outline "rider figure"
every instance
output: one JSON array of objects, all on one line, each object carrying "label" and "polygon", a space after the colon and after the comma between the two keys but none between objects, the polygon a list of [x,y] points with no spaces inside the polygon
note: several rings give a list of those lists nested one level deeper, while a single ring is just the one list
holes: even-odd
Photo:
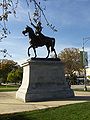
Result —
[{"label": "rider figure", "polygon": [[37,24],[38,25],[34,25],[31,21],[31,26],[32,24],[35,29],[35,34],[38,36],[42,35],[41,34],[42,28],[40,20]]}]

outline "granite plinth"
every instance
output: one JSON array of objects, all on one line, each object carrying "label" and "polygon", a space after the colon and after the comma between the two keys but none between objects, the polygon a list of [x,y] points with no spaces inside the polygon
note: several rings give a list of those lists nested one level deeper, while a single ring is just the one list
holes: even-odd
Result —
[{"label": "granite plinth", "polygon": [[73,91],[70,88],[67,83],[65,79],[64,73],[64,69],[63,64],[60,60],[61,59],[40,59],[42,58],[34,59],[34,58],[27,61],[28,62],[23,63],[23,77],[22,84],[16,94],[16,98],[19,99],[23,100],[24,102],[33,101],[38,101],[53,100],[63,98],[73,97],[74,95]]}]

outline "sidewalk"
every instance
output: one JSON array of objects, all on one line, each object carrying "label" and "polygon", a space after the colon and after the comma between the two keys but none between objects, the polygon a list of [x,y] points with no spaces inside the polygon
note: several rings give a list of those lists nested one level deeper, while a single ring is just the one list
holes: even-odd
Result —
[{"label": "sidewalk", "polygon": [[16,99],[15,96],[16,96],[16,92],[0,92],[0,114],[10,113],[19,112],[26,111],[30,111],[34,110],[47,108],[50,107],[56,107],[64,105],[78,103],[85,102],[89,100],[90,100],[90,92],[75,92],[75,96],[74,98],[70,98],[65,100],[66,99],[62,100],[62,99],[59,101],[60,100],[56,101],[52,101],[36,102],[31,102],[25,103]]}]

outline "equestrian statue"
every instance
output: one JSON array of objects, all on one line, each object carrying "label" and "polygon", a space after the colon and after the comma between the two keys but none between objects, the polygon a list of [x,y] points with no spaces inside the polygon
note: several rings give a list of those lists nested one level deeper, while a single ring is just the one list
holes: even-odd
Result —
[{"label": "equestrian statue", "polygon": [[[36,27],[36,32],[34,33],[33,29],[27,25],[24,31],[21,32],[26,36],[27,34],[29,37],[30,42],[29,40],[30,45],[28,49],[28,56],[30,56],[29,50],[31,49],[29,48],[33,48],[35,56],[34,58],[38,57],[37,56],[36,52],[36,48],[41,47],[45,45],[47,49],[48,53],[47,57],[45,58],[48,58],[50,53],[50,49],[51,47],[51,52],[54,52],[55,56],[56,59],[57,57],[57,55],[54,46],[55,48],[55,38],[48,37],[42,34],[41,32],[41,28],[37,29],[39,28],[37,27],[32,23],[30,23],[34,26],[32,27]],[[40,24],[39,22],[39,26],[40,28]]]}]

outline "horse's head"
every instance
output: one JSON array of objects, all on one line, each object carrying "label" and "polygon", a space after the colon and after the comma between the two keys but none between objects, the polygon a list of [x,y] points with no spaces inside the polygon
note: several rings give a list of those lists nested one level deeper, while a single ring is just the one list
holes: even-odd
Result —
[{"label": "horse's head", "polygon": [[21,32],[25,35],[27,34],[25,33],[34,33],[33,29],[27,25],[24,31]]}]

